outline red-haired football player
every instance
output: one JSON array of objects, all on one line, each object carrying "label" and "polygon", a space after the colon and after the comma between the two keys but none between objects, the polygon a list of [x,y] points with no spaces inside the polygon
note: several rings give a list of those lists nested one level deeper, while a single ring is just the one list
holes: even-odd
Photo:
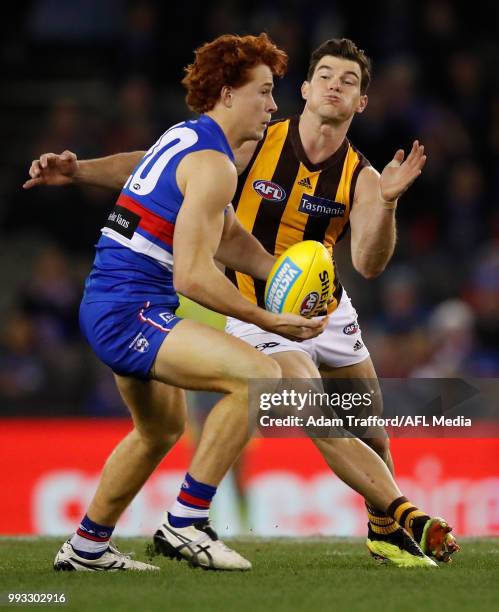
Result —
[{"label": "red-haired football player", "polygon": [[[266,276],[262,265],[257,271],[239,270],[233,257],[238,252],[265,261],[260,247],[248,230],[275,256],[302,239],[314,239],[323,242],[330,251],[351,224],[352,236],[352,257],[354,265],[366,278],[378,275],[389,262],[395,245],[395,214],[398,198],[420,174],[425,162],[424,150],[416,141],[404,162],[404,152],[399,150],[380,176],[345,137],[354,115],[366,109],[371,62],[350,40],[328,40],[313,53],[307,78],[301,90],[306,106],[300,118],[284,119],[263,127],[263,139],[250,139],[234,151],[240,175],[237,189],[225,217],[224,242],[216,255],[227,263],[228,274],[243,295],[254,304],[263,305],[263,292]],[[423,552],[445,561],[457,547],[444,520],[429,517],[403,497],[390,474],[393,468],[387,437],[380,435],[365,440],[375,451],[355,437],[316,438],[314,442],[336,474],[365,497],[369,516],[368,547],[374,555],[385,558],[400,566],[427,566],[436,565]],[[363,384],[378,400],[372,411],[379,414],[381,398],[373,365],[361,338],[356,312],[340,283],[336,280],[334,308],[325,332],[316,338],[297,343],[248,318],[232,315],[224,305],[207,300],[199,293],[189,293],[189,286],[177,285],[177,290],[229,316],[227,332],[270,355],[285,378],[316,378],[321,376],[355,380],[358,391]],[[73,153],[67,151],[60,155],[45,154],[33,162],[26,187],[83,182],[122,188],[133,197],[135,183],[141,191],[142,173],[150,168],[150,153],[138,152],[113,156],[99,160],[78,161]],[[158,531],[160,541],[174,542],[174,530],[189,541],[195,538],[195,532],[183,532],[204,516],[219,479],[211,469],[227,437],[233,450],[243,440],[228,433],[237,431],[235,414],[215,408],[206,422],[211,426],[220,413],[228,417],[217,432],[218,437],[199,465],[195,459],[202,456],[199,448],[186,480],[188,486]],[[219,91],[190,72],[183,83],[188,86],[195,83],[204,88],[203,100]],[[197,555],[179,541],[177,553],[206,565],[202,554]],[[207,108],[189,91],[187,99],[194,111],[205,112]],[[262,197],[260,186],[273,183],[273,198]],[[219,66],[212,63],[206,73],[217,75]],[[154,379],[164,372],[153,367],[149,374]],[[237,454],[219,465],[226,470]],[[187,492],[194,487],[198,508]],[[189,387],[187,379],[177,378],[177,383]],[[92,517],[104,517],[91,506]],[[120,512],[113,514],[113,525]],[[205,428],[201,442],[208,436]],[[259,377],[255,371],[247,376]]]}]

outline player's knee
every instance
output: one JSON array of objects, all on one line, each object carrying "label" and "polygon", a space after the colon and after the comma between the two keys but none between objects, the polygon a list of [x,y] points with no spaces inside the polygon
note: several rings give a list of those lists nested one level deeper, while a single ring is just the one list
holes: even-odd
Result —
[{"label": "player's knee", "polygon": [[182,434],[177,432],[173,433],[169,432],[165,432],[160,435],[145,437],[142,438],[149,454],[155,456],[164,456],[174,445],[178,440]]},{"label": "player's knee", "polygon": [[257,352],[251,359],[248,359],[243,368],[241,368],[240,374],[245,382],[252,379],[280,379],[282,376],[281,368],[277,361],[266,355]]},{"label": "player's knee", "polygon": [[270,357],[263,355],[259,355],[260,358],[255,368],[257,375],[254,375],[254,378],[265,379],[273,379],[280,380],[282,377],[282,371],[280,366],[278,362]]},{"label": "player's knee", "polygon": [[164,431],[160,437],[161,442],[169,449],[178,441],[185,431],[186,425],[185,421],[179,421],[170,426],[166,431]]},{"label": "player's knee", "polygon": [[237,369],[228,375],[222,382],[225,392],[246,395],[248,394],[248,383],[252,380],[264,380],[269,379],[279,381],[282,376],[280,365],[274,359],[262,354],[257,354],[252,358],[247,360],[243,363],[239,363]]},{"label": "player's knee", "polygon": [[152,455],[157,455],[162,456],[170,450],[183,434],[185,430],[185,420],[180,420],[166,424],[163,428],[159,423],[155,428],[144,430],[138,430],[137,432],[146,448],[148,453]]}]

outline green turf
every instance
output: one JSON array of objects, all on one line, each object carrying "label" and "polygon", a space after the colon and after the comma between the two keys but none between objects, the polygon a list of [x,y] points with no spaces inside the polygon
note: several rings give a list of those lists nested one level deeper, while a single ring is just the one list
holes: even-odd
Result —
[{"label": "green turf", "polygon": [[[182,612],[192,611],[278,611],[287,612],[298,610],[320,612],[324,610],[341,611],[448,611],[472,610],[479,612],[499,609],[499,539],[476,539],[464,541],[462,549],[452,565],[433,570],[409,570],[377,565],[367,554],[360,540],[327,538],[310,540],[251,540],[231,541],[234,547],[253,562],[254,570],[243,573],[208,572],[160,557],[154,557],[161,570],[157,573],[56,573],[51,568],[51,561],[61,540],[52,538],[18,539],[0,539],[0,592],[5,600],[5,592],[65,592],[70,602],[61,609],[103,611],[141,611],[172,610]],[[134,550],[138,559],[147,560],[145,539],[117,539],[116,543],[124,551]]]}]

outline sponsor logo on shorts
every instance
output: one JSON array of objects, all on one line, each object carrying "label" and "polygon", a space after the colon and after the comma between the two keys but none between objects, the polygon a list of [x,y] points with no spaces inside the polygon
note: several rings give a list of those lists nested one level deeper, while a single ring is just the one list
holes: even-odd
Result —
[{"label": "sponsor logo on shorts", "polygon": [[105,227],[109,228],[115,231],[119,234],[129,239],[131,239],[140,221],[140,216],[119,205],[115,205],[115,206],[109,215],[105,224]]},{"label": "sponsor logo on shorts", "polygon": [[267,180],[257,180],[253,182],[253,187],[256,192],[263,198],[270,201],[279,202],[285,199],[286,193],[282,187],[275,183]]},{"label": "sponsor logo on shorts", "polygon": [[364,346],[363,342],[359,340],[354,344],[353,349],[354,351],[358,351],[362,349]]},{"label": "sponsor logo on shorts", "polygon": [[359,331],[359,326],[357,322],[358,321],[354,321],[349,324],[343,328],[343,333],[346,335],[353,335]]},{"label": "sponsor logo on shorts", "polygon": [[176,315],[173,313],[167,312],[163,312],[158,314],[159,318],[166,324],[170,323],[170,322],[176,318]]},{"label": "sponsor logo on shorts", "polygon": [[273,348],[280,345],[280,343],[278,342],[269,342],[267,343],[262,343],[255,346],[256,349],[260,351],[263,351],[269,348]]},{"label": "sponsor logo on shorts", "polygon": [[319,301],[320,297],[319,293],[314,291],[308,294],[304,299],[300,307],[300,314],[304,316],[311,313],[315,308]]},{"label": "sponsor logo on shorts", "polygon": [[275,273],[268,293],[266,299],[266,308],[271,312],[278,313],[282,312],[282,308],[289,293],[294,284],[303,272],[289,257],[286,257]]},{"label": "sponsor logo on shorts", "polygon": [[133,340],[129,346],[129,348],[141,353],[146,353],[149,349],[149,342],[145,336],[140,332]]},{"label": "sponsor logo on shorts", "polygon": [[303,194],[299,207],[299,211],[314,217],[328,218],[335,217],[343,217],[345,213],[346,207],[344,204],[340,203],[324,198],[312,195]]}]

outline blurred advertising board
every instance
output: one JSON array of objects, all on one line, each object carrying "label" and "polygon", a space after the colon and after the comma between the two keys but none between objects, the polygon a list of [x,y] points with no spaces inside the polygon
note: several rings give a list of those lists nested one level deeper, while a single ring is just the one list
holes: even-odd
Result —
[{"label": "blurred advertising board", "polygon": [[[112,449],[131,429],[130,421],[117,419],[0,419],[0,489],[2,493],[2,511],[0,515],[0,535],[23,534],[67,535],[75,528],[93,494],[103,463]],[[243,456],[237,476],[233,471],[221,485],[213,510],[214,522],[221,536],[250,534],[262,536],[366,535],[366,517],[362,499],[333,475],[309,439],[271,439],[257,438],[250,443]],[[428,439],[424,438],[392,439],[397,480],[404,494],[429,513],[445,516],[459,535],[499,535],[499,438]],[[169,507],[176,495],[192,453],[192,441],[187,434],[165,459],[123,516],[116,531],[120,535],[141,535],[152,534],[165,508]],[[238,490],[242,492],[245,504],[241,500]]]}]

